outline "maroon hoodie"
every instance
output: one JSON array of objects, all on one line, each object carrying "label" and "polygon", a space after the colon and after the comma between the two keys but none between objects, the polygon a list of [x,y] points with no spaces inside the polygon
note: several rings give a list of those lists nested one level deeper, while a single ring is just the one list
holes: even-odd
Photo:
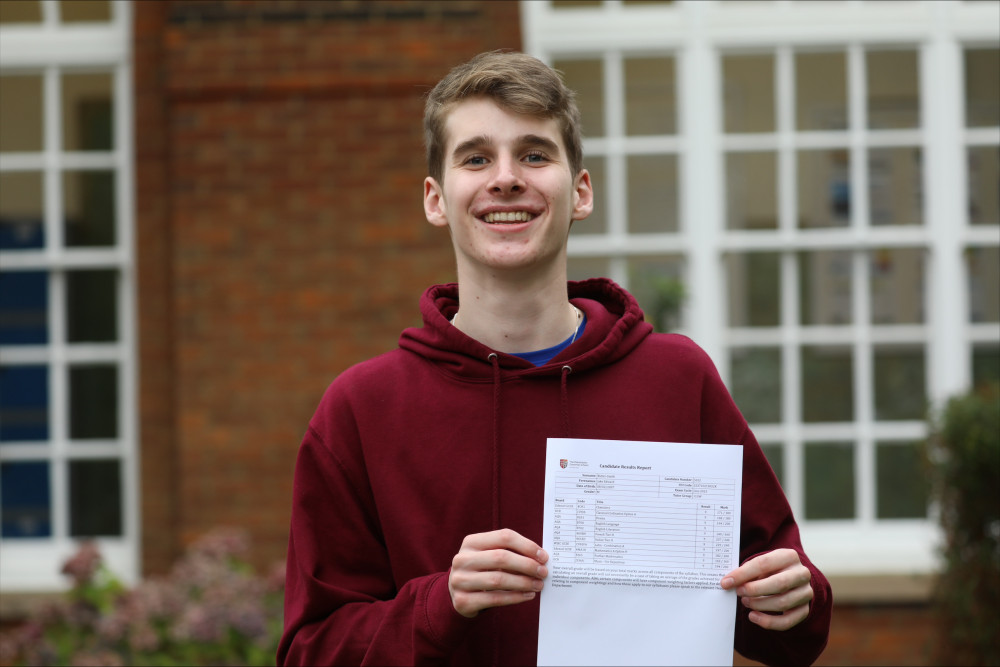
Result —
[{"label": "maroon hoodie", "polygon": [[538,368],[519,358],[490,350],[448,323],[458,306],[456,285],[433,286],[421,298],[424,327],[404,330],[398,349],[348,369],[330,385],[309,425],[298,455],[294,484],[283,637],[277,654],[278,664],[535,664],[540,600],[484,611],[471,620],[454,611],[448,591],[448,570],[465,536],[505,526],[541,544],[546,438],[551,437],[742,444],[744,449],[740,562],[776,548],[794,548],[811,572],[815,596],[808,619],[788,632],[765,631],[747,620],[748,610],[736,603],[735,649],[748,658],[774,664],[809,664],[826,646],[832,601],[829,583],[804,554],[795,520],[774,474],[707,355],[684,336],[654,334],[633,297],[606,278],[569,284],[570,299],[588,317],[583,335],[549,363]]}]

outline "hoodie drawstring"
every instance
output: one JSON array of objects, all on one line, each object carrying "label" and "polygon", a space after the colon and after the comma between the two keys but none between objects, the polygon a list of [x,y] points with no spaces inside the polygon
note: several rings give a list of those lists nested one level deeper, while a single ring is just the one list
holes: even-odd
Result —
[{"label": "hoodie drawstring", "polygon": [[569,402],[568,397],[568,384],[567,380],[569,375],[573,371],[572,366],[564,365],[561,370],[561,406],[563,426],[563,437],[571,438],[570,431]]},{"label": "hoodie drawstring", "polygon": [[501,380],[498,356],[496,353],[490,353],[488,357],[493,369],[493,426],[492,459],[492,492],[493,496],[492,511],[492,529],[497,531],[500,527],[499,486],[499,471],[500,461],[499,457],[500,423],[500,402]]},{"label": "hoodie drawstring", "polygon": [[[500,530],[499,484],[499,456],[500,422],[499,418],[501,381],[501,377],[498,357],[497,353],[491,353],[487,356],[493,368],[493,426],[492,459],[492,530]],[[498,621],[496,614],[491,614],[491,622],[493,629],[493,654],[492,665],[499,665],[499,655],[500,651]]]}]

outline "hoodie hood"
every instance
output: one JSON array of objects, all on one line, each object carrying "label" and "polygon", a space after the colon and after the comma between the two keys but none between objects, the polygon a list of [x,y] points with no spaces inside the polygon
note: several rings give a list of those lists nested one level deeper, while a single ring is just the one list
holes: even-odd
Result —
[{"label": "hoodie hood", "polygon": [[569,281],[568,288],[570,301],[585,313],[588,322],[581,337],[544,366],[536,367],[529,362],[516,356],[496,352],[466,335],[451,325],[450,320],[458,310],[458,285],[454,283],[429,287],[422,296],[420,303],[424,326],[405,329],[398,340],[400,348],[414,353],[438,365],[441,370],[460,379],[480,381],[493,379],[496,366],[504,370],[504,375],[558,375],[566,365],[575,373],[612,363],[627,354],[652,332],[652,326],[644,321],[644,316],[633,296],[606,277],[577,282]]}]

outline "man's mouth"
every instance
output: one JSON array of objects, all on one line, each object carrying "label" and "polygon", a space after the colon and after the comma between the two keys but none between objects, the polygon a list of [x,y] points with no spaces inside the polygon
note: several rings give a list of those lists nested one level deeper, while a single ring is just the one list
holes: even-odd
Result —
[{"label": "man's mouth", "polygon": [[534,218],[535,214],[525,211],[510,211],[508,212],[490,212],[481,217],[483,221],[490,224],[503,223],[513,223],[526,222]]}]

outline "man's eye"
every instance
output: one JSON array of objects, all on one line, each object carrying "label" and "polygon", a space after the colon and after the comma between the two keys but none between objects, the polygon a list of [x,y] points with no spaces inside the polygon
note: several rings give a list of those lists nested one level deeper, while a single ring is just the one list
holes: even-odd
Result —
[{"label": "man's eye", "polygon": [[546,156],[542,153],[538,152],[528,153],[525,157],[525,161],[532,163],[536,163],[543,162],[547,160]]},{"label": "man's eye", "polygon": [[465,160],[465,164],[472,166],[481,166],[485,165],[487,161],[484,156],[471,156]]}]

